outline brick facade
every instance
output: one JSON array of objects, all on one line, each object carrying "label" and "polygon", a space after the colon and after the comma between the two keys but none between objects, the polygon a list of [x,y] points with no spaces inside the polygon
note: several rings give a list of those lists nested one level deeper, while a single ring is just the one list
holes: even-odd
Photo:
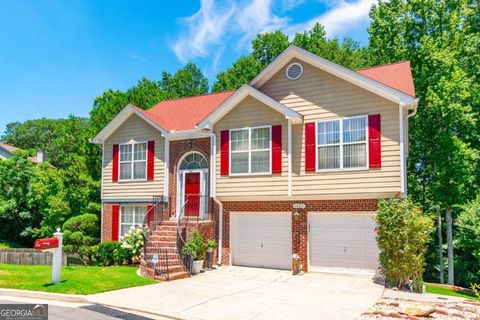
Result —
[{"label": "brick facade", "polygon": [[112,240],[112,205],[114,204],[108,203],[103,203],[102,207],[102,211],[101,240],[103,242]]},{"label": "brick facade", "polygon": [[174,216],[176,211],[177,189],[177,167],[182,156],[191,151],[196,151],[202,154],[206,159],[208,164],[210,164],[210,138],[202,138],[198,139],[193,139],[170,141],[169,148],[169,185],[168,187],[171,204],[172,216]]},{"label": "brick facade", "polygon": [[[223,202],[223,225],[222,236],[223,240],[222,251],[222,263],[228,265],[230,261],[230,212],[244,211],[245,212],[266,212],[271,211],[286,212],[298,212],[299,216],[292,215],[292,253],[298,253],[303,263],[303,270],[308,272],[308,257],[307,253],[308,235],[308,228],[307,213],[317,211],[345,212],[346,211],[376,211],[377,207],[377,199],[351,199],[349,200],[319,200],[297,201],[259,201],[237,202]],[[305,209],[293,209],[293,203],[301,203],[305,204]],[[216,219],[218,219],[218,213],[215,214]],[[218,242],[218,230],[216,238]]]}]

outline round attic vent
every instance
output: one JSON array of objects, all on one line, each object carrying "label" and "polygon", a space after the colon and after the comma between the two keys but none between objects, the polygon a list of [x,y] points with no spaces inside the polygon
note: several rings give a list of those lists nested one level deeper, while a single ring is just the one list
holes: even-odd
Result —
[{"label": "round attic vent", "polygon": [[293,63],[289,65],[286,70],[286,75],[288,79],[293,80],[300,78],[303,72],[303,68],[301,64],[299,63]]}]

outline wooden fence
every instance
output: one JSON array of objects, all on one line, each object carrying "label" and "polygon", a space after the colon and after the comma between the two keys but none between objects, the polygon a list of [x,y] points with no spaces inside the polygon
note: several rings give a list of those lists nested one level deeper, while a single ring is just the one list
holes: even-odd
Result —
[{"label": "wooden fence", "polygon": [[[0,249],[0,263],[10,264],[25,265],[52,265],[52,260],[53,254],[49,252],[36,251],[36,250],[28,248],[10,248],[6,249]],[[62,258],[62,265],[67,265],[67,255],[63,253]]]}]

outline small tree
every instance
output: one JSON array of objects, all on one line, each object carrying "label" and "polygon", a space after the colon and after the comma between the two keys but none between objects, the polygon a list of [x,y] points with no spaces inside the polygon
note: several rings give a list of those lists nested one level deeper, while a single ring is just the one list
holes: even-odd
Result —
[{"label": "small tree", "polygon": [[421,277],[424,271],[425,259],[425,254],[430,235],[433,229],[433,221],[431,217],[422,214],[422,211],[417,207],[408,199],[400,197],[386,200],[382,198],[379,202],[376,219],[378,227],[377,240],[380,251],[380,263],[382,267],[382,271],[386,279],[387,285],[400,288],[405,286],[415,277]]},{"label": "small tree", "polygon": [[92,214],[83,214],[71,218],[66,221],[63,226],[64,234],[64,248],[66,252],[77,254],[79,258],[85,265],[89,265],[93,264],[93,260],[99,240],[97,235],[99,231],[98,226],[98,219],[96,215]]}]

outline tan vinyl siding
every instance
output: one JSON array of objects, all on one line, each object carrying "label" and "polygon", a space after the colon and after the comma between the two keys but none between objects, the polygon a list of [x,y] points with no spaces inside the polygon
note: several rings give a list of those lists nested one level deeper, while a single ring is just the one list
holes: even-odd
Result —
[{"label": "tan vinyl siding", "polygon": [[382,168],[369,170],[326,172],[305,172],[304,160],[304,125],[293,125],[293,149],[292,156],[293,168],[292,190],[294,196],[327,195],[340,195],[393,193],[401,191],[399,110],[398,105],[305,63],[301,62],[305,71],[299,80],[288,80],[285,75],[285,67],[281,70],[261,87],[260,91],[303,115],[305,122],[358,115],[381,114],[381,128]]},{"label": "tan vinyl siding", "polygon": [[[287,155],[287,122],[284,116],[261,102],[251,97],[247,97],[232,110],[214,125],[214,131],[217,137],[217,181],[216,192],[218,197],[235,197],[258,196],[287,196],[288,186],[287,174],[288,170]],[[255,175],[233,176],[220,176],[220,133],[222,130],[267,125],[278,125],[282,125],[282,174],[277,174]]]},{"label": "tan vinyl siding", "polygon": [[[159,131],[137,116],[133,114],[106,140],[104,154],[103,182],[102,199],[150,199],[154,195],[159,195],[163,194],[164,182],[164,140]],[[154,181],[116,182],[112,182],[112,169],[113,163],[112,159],[113,153],[113,145],[132,142],[142,142],[155,140]]]}]

